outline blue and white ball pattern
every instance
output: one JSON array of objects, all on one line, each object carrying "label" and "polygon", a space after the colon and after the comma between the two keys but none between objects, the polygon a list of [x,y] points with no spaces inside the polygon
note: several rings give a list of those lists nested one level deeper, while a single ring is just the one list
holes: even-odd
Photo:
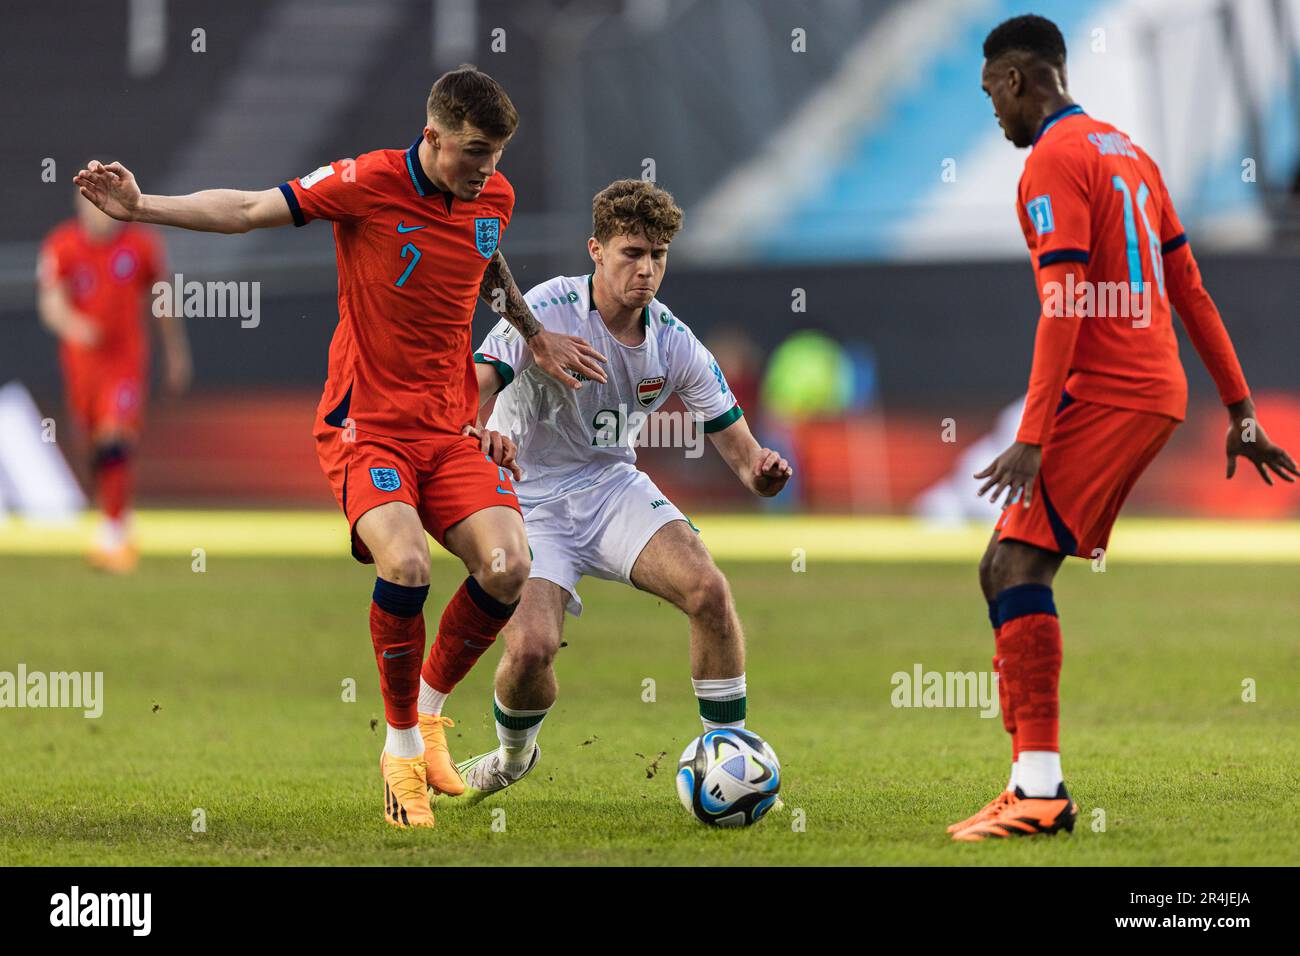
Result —
[{"label": "blue and white ball pattern", "polygon": [[774,750],[760,737],[749,730],[721,729],[708,732],[690,742],[682,753],[676,777],[677,793],[684,807],[703,823],[721,827],[737,827],[750,825],[761,819],[776,803],[781,780],[780,765]]}]

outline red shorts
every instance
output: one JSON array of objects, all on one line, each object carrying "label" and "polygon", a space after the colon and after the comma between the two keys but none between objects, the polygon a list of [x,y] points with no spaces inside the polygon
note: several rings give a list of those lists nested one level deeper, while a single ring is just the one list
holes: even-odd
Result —
[{"label": "red shorts", "polygon": [[1179,423],[1166,416],[1078,400],[1066,395],[1058,409],[1053,431],[1043,450],[1041,468],[1034,485],[1030,508],[1023,508],[1018,501],[1004,510],[998,522],[999,540],[1018,540],[1052,552],[1090,558],[1107,546],[1110,531],[1128,494]]},{"label": "red shorts", "polygon": [[495,464],[481,450],[479,439],[466,435],[438,435],[423,439],[401,439],[355,432],[321,423],[315,434],[318,458],[349,523],[354,558],[364,563],[373,563],[372,555],[355,533],[356,522],[366,511],[393,501],[405,502],[417,510],[424,528],[442,545],[447,529],[472,514],[495,505],[520,510],[509,472]]},{"label": "red shorts", "polygon": [[139,433],[142,421],[145,395],[145,382],[137,370],[67,376],[67,404],[82,426],[93,438],[105,432],[119,433],[135,438]]}]

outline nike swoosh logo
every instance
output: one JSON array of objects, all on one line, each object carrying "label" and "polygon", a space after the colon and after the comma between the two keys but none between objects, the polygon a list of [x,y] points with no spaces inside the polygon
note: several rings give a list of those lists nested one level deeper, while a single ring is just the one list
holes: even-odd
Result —
[{"label": "nike swoosh logo", "polygon": [[410,227],[404,227],[403,222],[399,221],[396,228],[397,228],[398,233],[407,233],[419,230],[425,228],[424,224]]},{"label": "nike swoosh logo", "polygon": [[382,652],[385,659],[395,659],[406,655],[412,652],[413,648],[409,648],[406,650],[397,654],[393,654],[387,651]]}]

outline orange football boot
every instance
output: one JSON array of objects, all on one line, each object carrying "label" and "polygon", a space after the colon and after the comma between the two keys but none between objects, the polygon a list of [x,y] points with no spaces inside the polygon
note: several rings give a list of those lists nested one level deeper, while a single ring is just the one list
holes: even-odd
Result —
[{"label": "orange football boot", "polygon": [[435,827],[435,821],[428,798],[425,779],[426,767],[422,757],[410,758],[399,758],[385,753],[381,754],[380,769],[384,779],[385,821],[400,828],[415,827]]},{"label": "orange football boot", "polygon": [[1010,790],[1005,790],[973,815],[959,822],[951,824],[947,827],[947,833],[954,833],[995,816],[1001,812],[1009,802],[1015,799],[1015,794]]},{"label": "orange football boot", "polygon": [[418,714],[418,724],[425,746],[424,758],[427,768],[427,786],[440,793],[451,796],[458,796],[464,793],[465,785],[450,756],[444,728],[455,726],[453,719],[436,715]]},{"label": "orange football boot", "polygon": [[972,842],[1016,836],[1029,836],[1041,834],[1055,834],[1061,830],[1072,831],[1078,815],[1078,806],[1070,797],[1062,782],[1053,798],[1029,798],[1018,786],[1010,801],[997,813],[953,834],[955,841]]},{"label": "orange football boot", "polygon": [[105,548],[98,545],[88,553],[87,560],[92,567],[111,574],[128,574],[134,571],[138,565],[139,558],[138,549],[132,544],[128,543],[114,548]]}]

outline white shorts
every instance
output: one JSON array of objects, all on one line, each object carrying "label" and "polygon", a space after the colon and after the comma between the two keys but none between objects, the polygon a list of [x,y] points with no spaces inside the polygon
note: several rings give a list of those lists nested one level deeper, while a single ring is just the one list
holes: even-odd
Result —
[{"label": "white shorts", "polygon": [[581,614],[583,604],[577,592],[578,581],[585,575],[631,584],[630,574],[637,558],[652,536],[669,521],[688,520],[642,471],[618,472],[594,485],[530,507],[521,503],[532,560],[530,577],[551,581],[570,592],[566,610],[575,617]]}]

